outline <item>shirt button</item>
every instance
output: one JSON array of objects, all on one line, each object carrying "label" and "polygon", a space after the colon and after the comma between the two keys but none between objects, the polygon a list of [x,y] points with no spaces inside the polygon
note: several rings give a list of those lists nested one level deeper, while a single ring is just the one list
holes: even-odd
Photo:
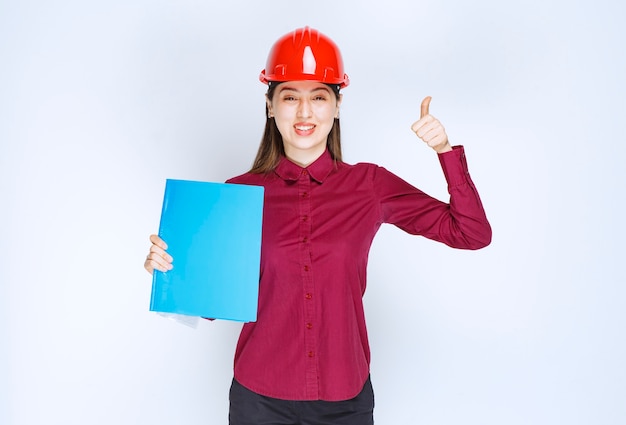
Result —
[{"label": "shirt button", "polygon": [[314,353],[313,351],[309,351],[307,354],[309,358],[310,356],[310,358],[314,357]]},{"label": "shirt button", "polygon": [[308,300],[312,299],[312,294],[310,293],[306,293],[305,296],[306,299]]},{"label": "shirt button", "polygon": [[302,221],[306,221],[304,222],[308,221],[308,218],[310,218],[306,215],[302,217]]},{"label": "shirt button", "polygon": [[305,176],[308,174],[308,171],[305,169],[303,169],[301,173],[304,177]]},{"label": "shirt button", "polygon": [[310,269],[311,268],[307,265],[304,266],[304,271],[309,271]]},{"label": "shirt button", "polygon": [[304,237],[302,240],[303,243],[307,243],[308,241],[308,237]]},{"label": "shirt button", "polygon": [[312,329],[313,328],[313,324],[309,322],[309,323],[306,324],[306,328],[308,329]]},{"label": "shirt button", "polygon": [[304,192],[303,194],[302,192],[302,197],[305,198],[309,197],[308,196],[308,192]]}]

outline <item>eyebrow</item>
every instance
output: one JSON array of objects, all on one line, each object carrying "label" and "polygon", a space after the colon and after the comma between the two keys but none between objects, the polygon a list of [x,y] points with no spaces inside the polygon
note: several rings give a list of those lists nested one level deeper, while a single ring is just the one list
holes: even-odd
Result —
[{"label": "eyebrow", "polygon": [[[331,89],[329,87],[325,86],[320,86],[310,91],[312,92],[321,91],[325,91],[329,93],[331,93]],[[279,89],[279,93],[283,93],[281,92],[288,90],[300,93],[301,91],[293,87],[287,86],[283,86],[283,87]]]}]

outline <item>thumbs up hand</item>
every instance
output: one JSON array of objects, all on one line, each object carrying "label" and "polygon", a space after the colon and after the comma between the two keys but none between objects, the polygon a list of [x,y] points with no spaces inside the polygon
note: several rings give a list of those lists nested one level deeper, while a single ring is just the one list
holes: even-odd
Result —
[{"label": "thumbs up hand", "polygon": [[413,124],[411,128],[424,142],[438,153],[443,153],[452,150],[451,146],[444,128],[438,119],[429,114],[429,106],[432,98],[428,96],[421,102],[421,114],[420,119]]}]

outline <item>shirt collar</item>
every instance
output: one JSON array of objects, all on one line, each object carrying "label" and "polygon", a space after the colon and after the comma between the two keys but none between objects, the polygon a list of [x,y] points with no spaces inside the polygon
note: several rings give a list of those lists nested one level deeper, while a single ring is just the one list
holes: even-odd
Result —
[{"label": "shirt collar", "polygon": [[313,179],[319,183],[322,183],[330,173],[335,166],[335,162],[332,158],[327,148],[322,155],[307,167],[304,168],[294,163],[285,157],[282,157],[278,165],[275,169],[277,175],[284,180],[289,181],[296,181],[305,170],[306,170]]}]

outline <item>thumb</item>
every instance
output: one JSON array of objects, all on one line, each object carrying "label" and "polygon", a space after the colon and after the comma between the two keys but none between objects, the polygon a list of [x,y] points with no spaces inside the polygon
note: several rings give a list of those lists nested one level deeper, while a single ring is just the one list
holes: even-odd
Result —
[{"label": "thumb", "polygon": [[432,98],[430,97],[432,96],[428,96],[424,98],[421,104],[421,113],[420,118],[422,118],[427,115],[429,114],[429,106]]}]

